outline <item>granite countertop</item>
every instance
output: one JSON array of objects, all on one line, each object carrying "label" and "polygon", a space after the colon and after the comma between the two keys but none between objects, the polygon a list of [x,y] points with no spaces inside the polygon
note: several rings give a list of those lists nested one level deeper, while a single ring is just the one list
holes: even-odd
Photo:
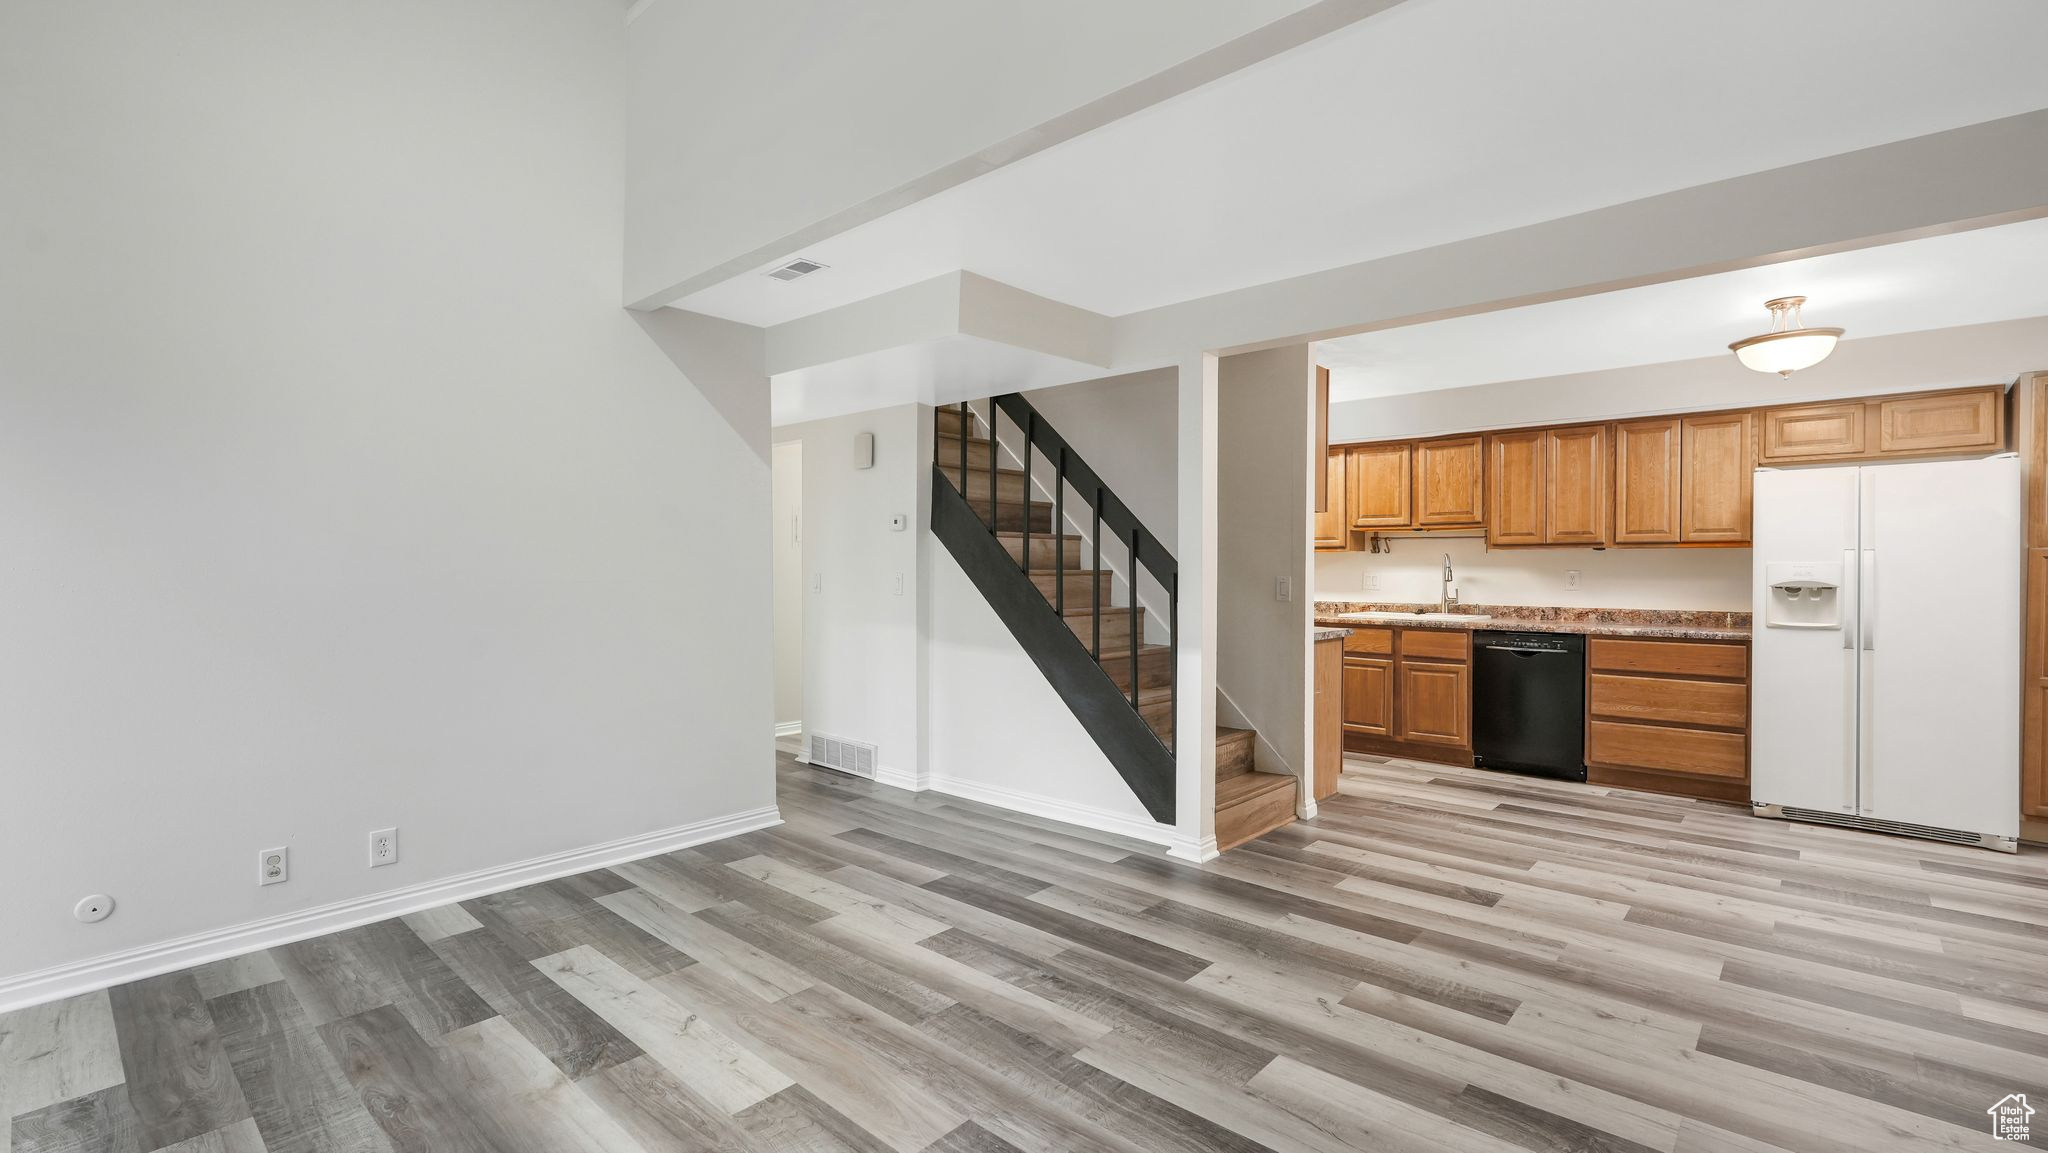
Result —
[{"label": "granite countertop", "polygon": [[1346,626],[1322,626],[1311,629],[1311,638],[1312,642],[1331,640],[1339,640],[1352,634],[1353,628]]},{"label": "granite countertop", "polygon": [[1455,611],[1491,619],[1354,621],[1337,619],[1341,614],[1370,611],[1413,612],[1434,606],[1329,600],[1316,601],[1316,624],[1322,626],[1427,628],[1449,630],[1486,630],[1561,633],[1648,638],[1747,642],[1751,638],[1750,613],[1669,610],[1599,609],[1527,606],[1462,605]]}]

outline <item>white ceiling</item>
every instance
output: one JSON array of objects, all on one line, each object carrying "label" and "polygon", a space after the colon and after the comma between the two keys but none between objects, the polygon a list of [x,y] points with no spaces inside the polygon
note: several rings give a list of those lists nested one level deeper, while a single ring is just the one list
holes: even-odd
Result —
[{"label": "white ceiling", "polygon": [[1317,362],[1330,368],[1333,402],[1669,362],[1725,353],[1727,343],[1768,330],[1767,298],[1806,295],[1805,324],[1846,328],[1848,339],[2048,315],[2048,219],[1925,239],[1580,298],[1339,338],[1314,344]]},{"label": "white ceiling", "polygon": [[1630,0],[1410,0],[1383,14],[801,251],[831,268],[787,285],[752,272],[673,302],[677,306],[758,325],[778,323],[960,268],[1112,316],[1537,222],[1741,174],[2048,107],[2048,74],[2039,56],[2048,39],[2048,4],[2038,0],[1722,0],[1712,3]]}]

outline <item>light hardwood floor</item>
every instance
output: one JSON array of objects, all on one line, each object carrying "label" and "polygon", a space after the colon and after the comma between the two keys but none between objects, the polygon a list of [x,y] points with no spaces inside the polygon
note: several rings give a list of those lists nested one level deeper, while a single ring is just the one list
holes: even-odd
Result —
[{"label": "light hardwood floor", "polygon": [[0,1150],[208,1151],[933,1150],[945,1153],[1093,1150],[1658,1150],[1666,1153],[1993,1148],[1986,1109],[2010,1092],[2048,1104],[2048,854],[2017,856],[1758,820],[1725,805],[1357,758],[1318,820],[1283,829],[1200,869],[1146,847],[933,794],[912,795],[782,761],[780,828],[473,901],[0,1017]]}]

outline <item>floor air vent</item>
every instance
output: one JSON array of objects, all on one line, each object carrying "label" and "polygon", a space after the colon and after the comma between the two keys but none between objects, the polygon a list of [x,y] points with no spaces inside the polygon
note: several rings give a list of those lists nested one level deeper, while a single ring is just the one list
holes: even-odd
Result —
[{"label": "floor air vent", "polygon": [[876,745],[814,733],[809,735],[809,749],[806,761],[815,766],[829,768],[873,780],[876,770]]},{"label": "floor air vent", "polygon": [[1977,833],[1863,816],[1788,806],[1763,806],[1758,810],[1764,815],[1776,815],[1795,820],[1940,841],[1969,846],[1986,846],[2003,849],[2010,845],[2009,839],[1983,836]]}]

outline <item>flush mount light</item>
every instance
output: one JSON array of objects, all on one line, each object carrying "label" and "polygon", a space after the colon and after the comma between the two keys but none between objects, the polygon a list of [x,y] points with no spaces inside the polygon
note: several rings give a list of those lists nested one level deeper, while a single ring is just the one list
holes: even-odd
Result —
[{"label": "flush mount light", "polygon": [[1788,377],[1792,372],[1813,366],[1829,356],[1845,330],[1834,327],[1804,327],[1799,313],[1806,298],[1800,295],[1768,300],[1765,306],[1772,314],[1772,325],[1769,332],[1732,343],[1729,347],[1747,368]]}]

